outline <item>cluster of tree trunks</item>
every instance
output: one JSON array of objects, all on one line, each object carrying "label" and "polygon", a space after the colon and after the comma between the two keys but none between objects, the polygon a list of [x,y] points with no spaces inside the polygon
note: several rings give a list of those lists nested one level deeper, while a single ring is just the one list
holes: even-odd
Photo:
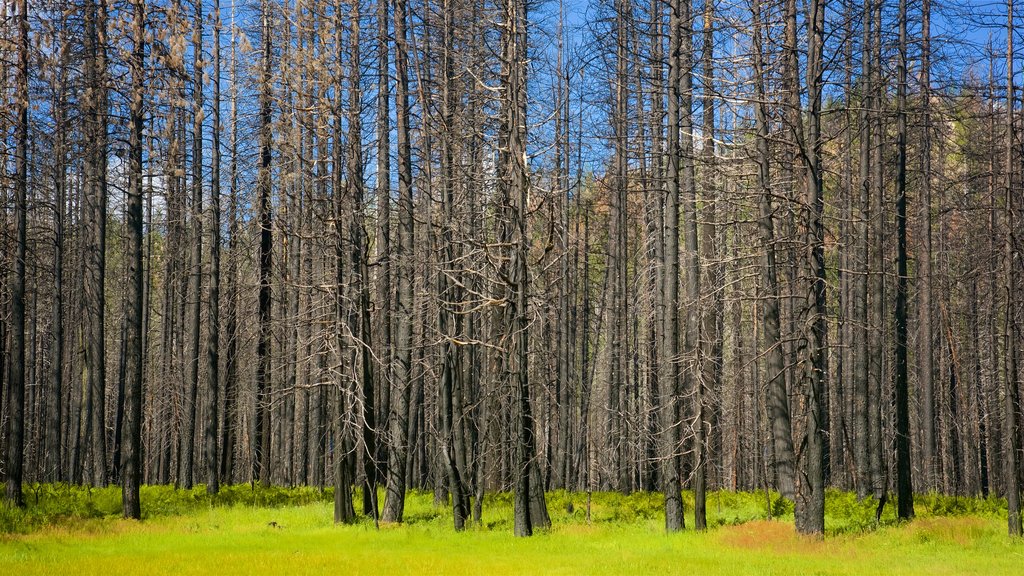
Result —
[{"label": "cluster of tree trunks", "polygon": [[[139,518],[141,484],[204,485],[210,495],[226,483],[334,486],[336,521],[402,522],[408,489],[433,489],[438,506],[450,506],[457,531],[480,520],[486,491],[512,491],[517,536],[550,526],[545,490],[662,491],[668,532],[685,528],[683,489],[694,491],[693,527],[708,528],[708,491],[770,489],[795,502],[798,530],[823,533],[826,486],[854,491],[884,507],[893,491],[900,518],[913,518],[915,491],[1005,496],[1011,534],[1021,534],[1021,266],[1018,208],[1022,200],[1012,1],[976,10],[977,23],[994,31],[986,50],[953,42],[932,54],[932,2],[756,0],[729,6],[702,0],[615,0],[593,3],[590,21],[566,17],[581,7],[559,2],[557,12],[520,0],[260,0],[251,10],[223,12],[220,0],[15,0],[0,10],[0,167],[0,407],[6,499],[22,506],[24,482],[120,483],[125,516]],[[944,57],[942,89],[932,83],[932,62]]]}]

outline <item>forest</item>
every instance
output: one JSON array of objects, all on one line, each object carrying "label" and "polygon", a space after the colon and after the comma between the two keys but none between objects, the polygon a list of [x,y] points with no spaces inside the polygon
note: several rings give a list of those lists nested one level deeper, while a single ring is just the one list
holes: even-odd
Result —
[{"label": "forest", "polygon": [[1009,536],[1022,536],[1022,363],[1024,359],[1024,225],[1024,146],[1015,0],[378,0],[8,0],[0,8],[0,447],[7,506],[26,507],[32,485],[119,486],[123,517],[144,518],[142,493],[153,485],[216,494],[234,485],[333,488],[334,523],[402,524],[408,495],[430,492],[456,532],[480,525],[491,495],[509,493],[515,536],[546,530],[564,510],[548,506],[557,491],[591,495],[659,493],[665,531],[707,530],[711,494],[765,492],[792,503],[796,532],[820,537],[826,530],[826,490],[853,493],[860,502],[910,521],[917,499],[944,496],[1002,499]]}]

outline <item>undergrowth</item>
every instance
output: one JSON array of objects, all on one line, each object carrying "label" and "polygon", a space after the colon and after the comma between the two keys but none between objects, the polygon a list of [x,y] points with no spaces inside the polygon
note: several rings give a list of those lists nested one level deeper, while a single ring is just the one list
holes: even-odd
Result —
[{"label": "undergrowth", "polygon": [[[46,527],[70,527],[113,521],[121,515],[121,489],[115,486],[101,488],[63,484],[35,484],[25,486],[26,508],[20,509],[0,504],[0,533],[30,533]],[[333,488],[267,486],[242,484],[222,487],[217,495],[209,496],[202,485],[187,490],[170,486],[143,486],[141,495],[143,519],[188,515],[204,509],[222,507],[279,508],[333,502]],[[629,494],[605,492],[588,493],[560,490],[547,493],[548,510],[554,525],[587,524],[634,526],[642,524],[659,525],[664,523],[663,497],[660,493],[640,492]],[[771,518],[792,520],[794,504],[775,493],[714,491],[707,494],[707,519],[711,528]],[[859,499],[854,493],[828,490],[826,506],[826,527],[829,534],[857,533],[897,524],[895,497],[887,503],[880,519],[876,521],[877,500],[870,498]],[[917,517],[948,517],[967,516],[998,517],[1005,514],[1006,499],[949,496],[931,493],[914,496]],[[436,503],[432,492],[412,490],[407,494],[404,523],[424,526],[441,531],[451,529],[451,510],[447,503]],[[485,495],[481,522],[473,530],[512,530],[512,493],[500,492]],[[692,492],[683,492],[686,522],[691,523],[694,503]],[[358,505],[362,497],[356,488],[353,500]],[[363,517],[362,522],[371,523],[372,519]]]},{"label": "undergrowth", "polygon": [[[71,485],[62,483],[50,484],[33,483],[25,485],[24,491],[26,506],[20,509],[5,504],[0,506],[0,533],[28,533],[47,526],[72,525],[121,517],[121,489],[117,486],[99,487]],[[263,508],[294,506],[333,500],[333,488],[320,489],[313,487],[287,487],[240,484],[221,487],[217,495],[209,496],[202,485],[189,489],[183,489],[168,485],[142,486],[141,491],[141,510],[143,519],[168,516],[186,515],[201,509],[216,506],[245,506]]]}]

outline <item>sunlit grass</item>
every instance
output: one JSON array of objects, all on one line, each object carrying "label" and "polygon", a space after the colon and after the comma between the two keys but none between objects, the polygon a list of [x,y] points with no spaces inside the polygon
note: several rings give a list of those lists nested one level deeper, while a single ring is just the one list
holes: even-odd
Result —
[{"label": "sunlit grass", "polygon": [[801,537],[793,532],[791,508],[775,499],[773,515],[781,520],[768,521],[766,494],[711,493],[708,500],[710,532],[665,535],[660,497],[655,494],[593,494],[590,523],[586,519],[586,494],[558,492],[548,495],[554,528],[525,540],[511,535],[511,497],[505,493],[487,497],[482,524],[459,534],[452,531],[450,511],[434,506],[432,493],[412,493],[407,500],[405,525],[376,528],[368,518],[348,527],[333,525],[331,494],[309,489],[231,487],[212,503],[201,488],[191,491],[149,486],[142,495],[147,518],[143,523],[118,519],[119,493],[115,488],[100,490],[39,486],[26,511],[3,511],[7,533],[21,516],[20,530],[0,536],[0,574],[324,574],[691,574],[1020,574],[1024,561],[1024,544],[1008,539],[999,501],[922,496],[917,501],[918,520],[901,526],[887,513],[880,527],[873,526],[874,505],[843,493],[829,494],[829,535],[823,542]]}]

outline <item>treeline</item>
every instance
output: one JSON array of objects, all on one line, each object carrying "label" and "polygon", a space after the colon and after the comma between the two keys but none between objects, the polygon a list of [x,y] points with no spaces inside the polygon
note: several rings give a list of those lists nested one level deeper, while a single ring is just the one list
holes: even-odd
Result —
[{"label": "treeline", "polygon": [[[1006,497],[1011,534],[1021,534],[1021,309],[1019,101],[1015,88],[1014,5],[941,9],[944,31],[960,19],[973,27],[933,40],[931,2],[618,0],[568,4],[519,0],[263,0],[224,5],[218,0],[15,0],[0,12],[1,165],[0,320],[4,472],[9,502],[21,504],[23,481],[123,484],[124,515],[138,518],[140,484],[259,484],[335,486],[335,521],[401,521],[406,490],[433,489],[437,504],[452,507],[456,530],[479,520],[485,491],[514,491],[516,535],[550,524],[543,493],[549,489],[664,492],[667,529],[706,528],[705,493],[710,489],[773,489],[794,502],[800,532],[823,533],[825,487],[852,490],[885,506],[893,492],[900,518],[912,518],[914,491]],[[694,491],[695,510],[683,510],[683,488]]]}]

